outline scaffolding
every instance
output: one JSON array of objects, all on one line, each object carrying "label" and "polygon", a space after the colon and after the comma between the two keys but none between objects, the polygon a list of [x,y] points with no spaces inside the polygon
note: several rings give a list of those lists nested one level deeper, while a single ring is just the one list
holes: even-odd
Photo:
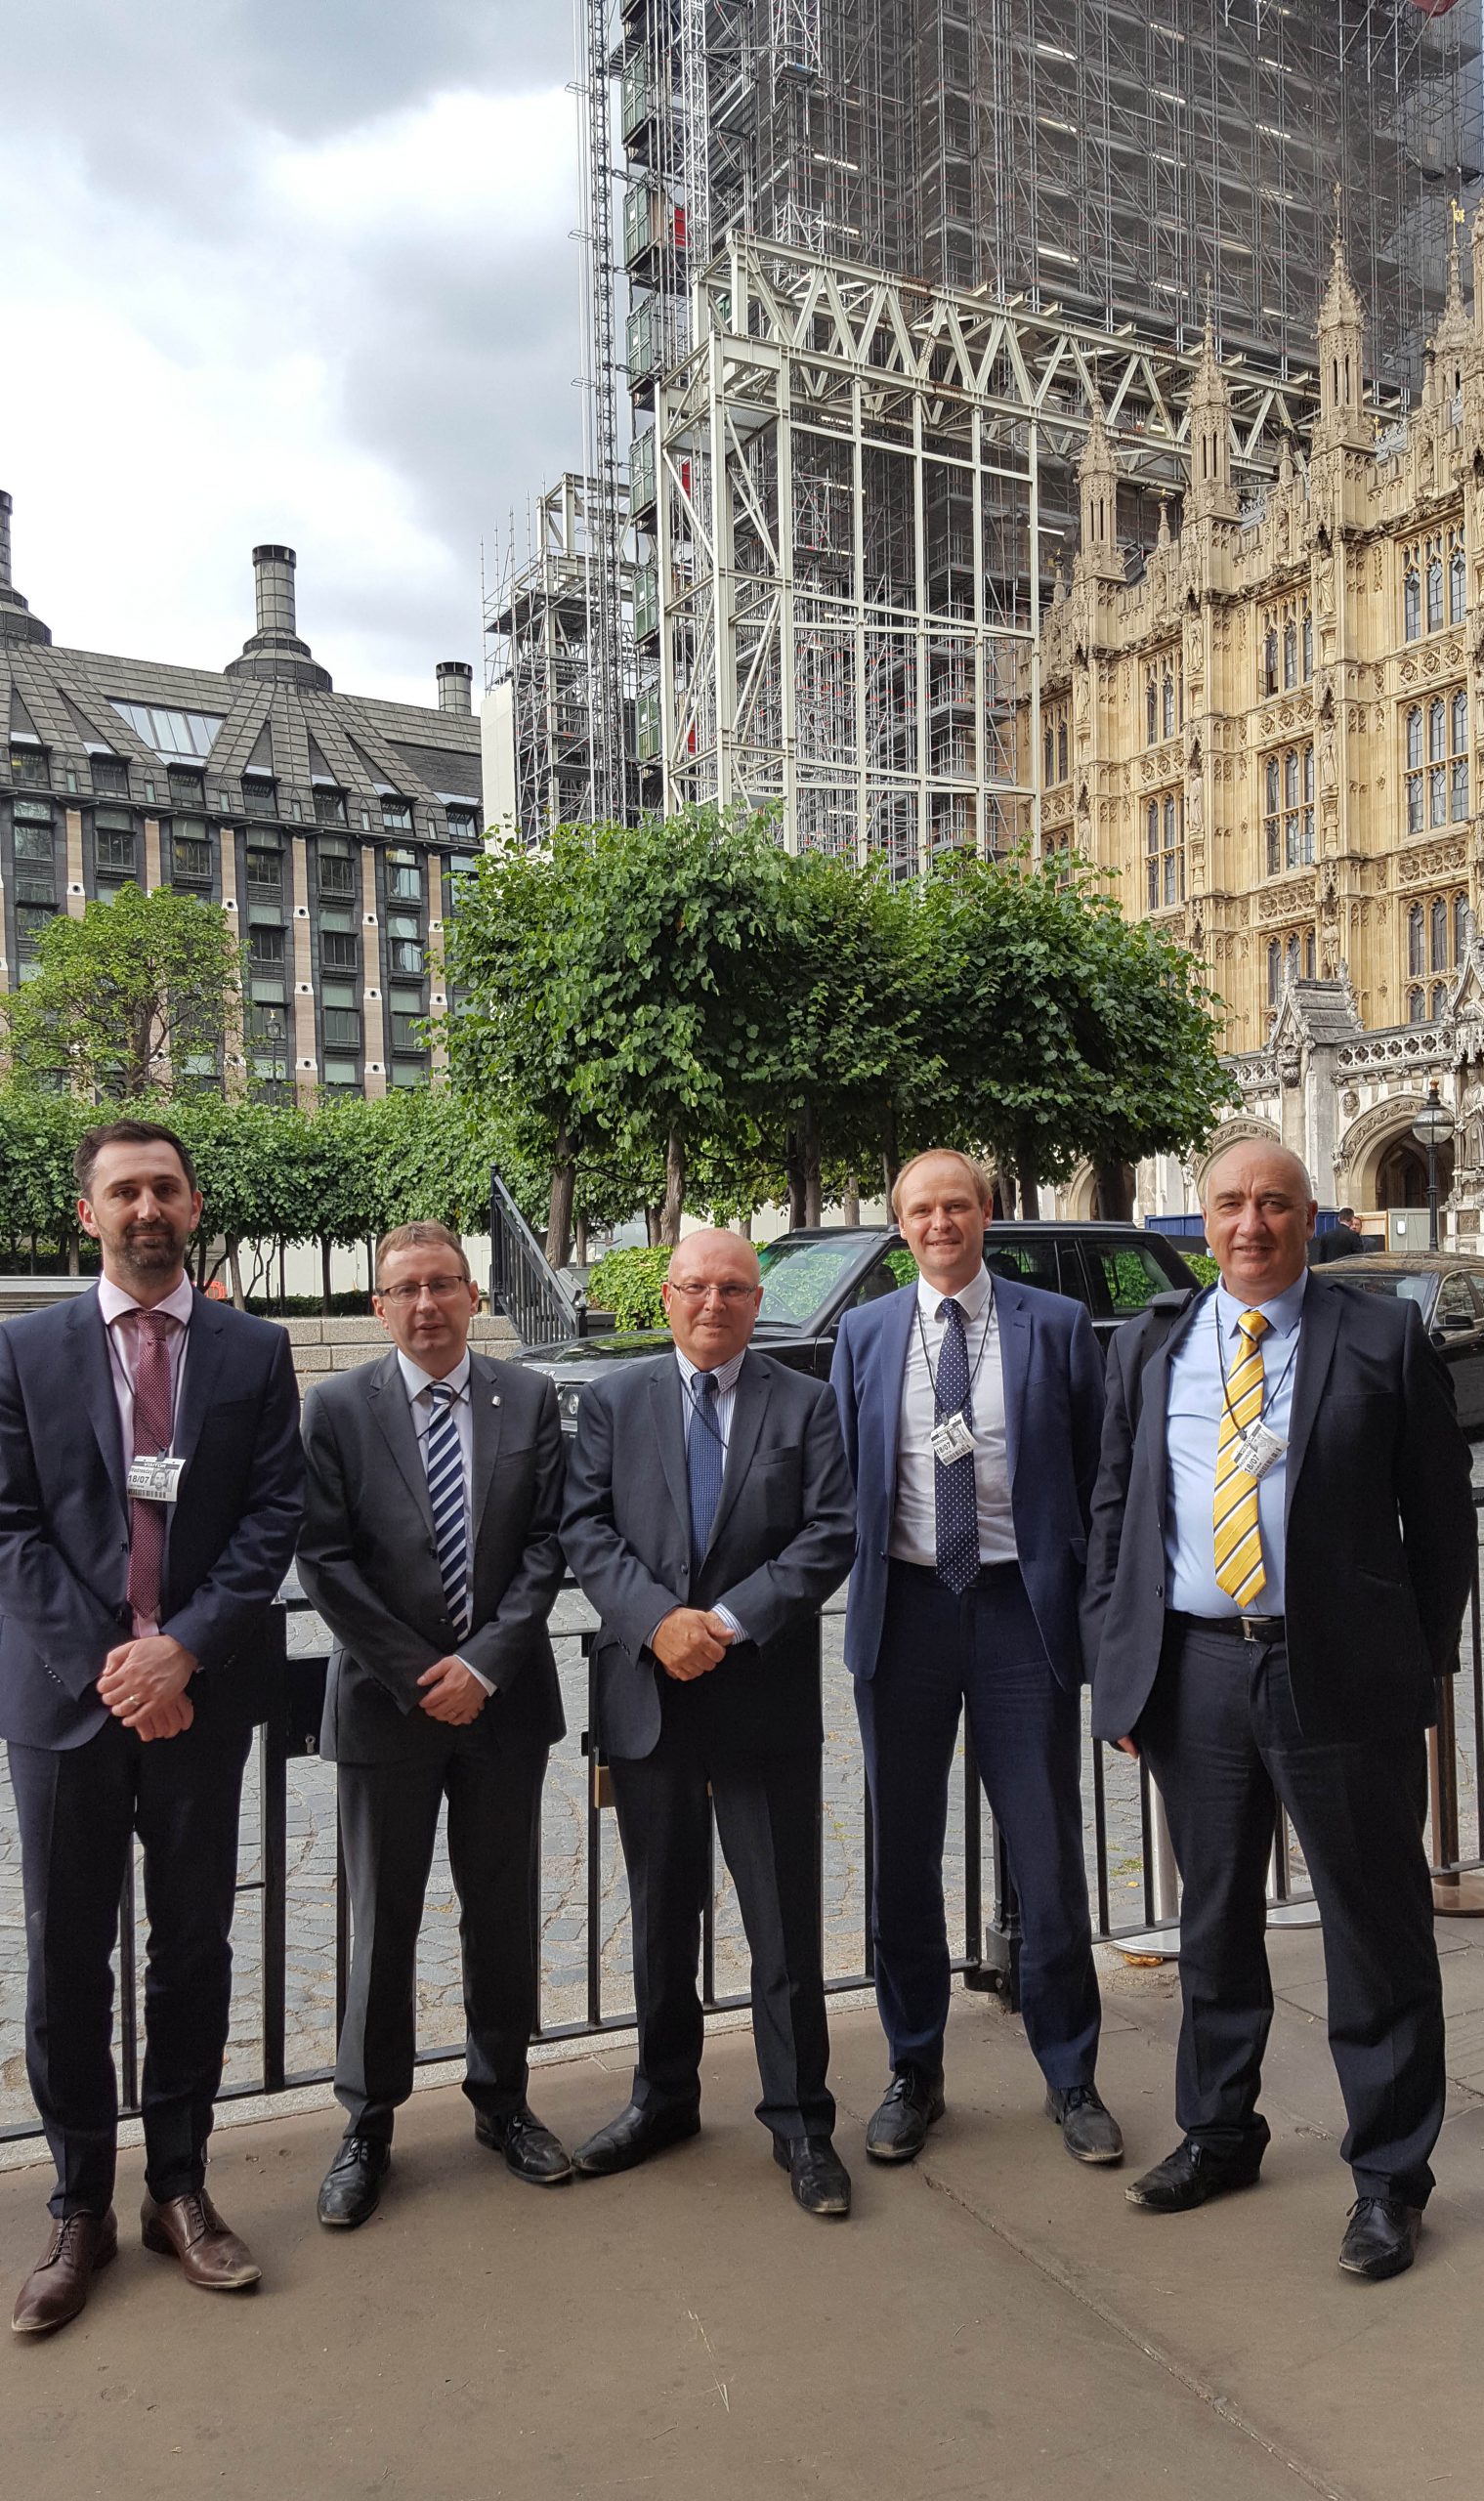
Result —
[{"label": "scaffolding", "polygon": [[[605,717],[598,673],[611,671],[617,652],[619,746],[629,772],[633,753],[633,565],[622,557],[618,569],[616,633],[598,641],[592,624],[602,594],[600,564],[604,542],[595,482],[569,473],[539,498],[528,516],[522,544],[514,528],[495,557],[496,585],[485,608],[488,682],[498,719],[488,813],[531,848],[541,843],[555,824],[600,820],[611,813],[599,795],[602,778],[595,768],[594,725]],[[627,527],[627,495],[620,486],[617,509],[619,538]]]},{"label": "scaffolding", "polygon": [[[655,737],[666,808],[703,800],[780,808],[784,842],[856,856],[883,852],[898,876],[913,876],[946,846],[998,853],[1039,828],[1034,774],[1041,749],[1037,655],[1043,592],[1066,541],[1045,485],[1073,479],[1091,425],[1106,423],[1127,497],[1157,503],[1184,489],[1198,354],[954,289],[921,287],[806,250],[735,233],[695,292],[695,346],[656,393],[653,577],[636,603],[657,674]],[[1263,373],[1239,358],[1225,369],[1237,491],[1256,497],[1316,406],[1309,378]]]}]

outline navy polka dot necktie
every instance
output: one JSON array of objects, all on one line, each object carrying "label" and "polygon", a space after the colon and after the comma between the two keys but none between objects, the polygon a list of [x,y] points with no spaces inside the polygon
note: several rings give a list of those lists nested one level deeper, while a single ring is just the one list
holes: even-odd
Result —
[{"label": "navy polka dot necktie", "polygon": [[725,1455],[716,1418],[718,1383],[714,1373],[696,1373],[690,1388],[694,1406],[687,1445],[687,1462],[691,1518],[693,1566],[699,1567],[706,1553],[722,1488]]},{"label": "navy polka dot necktie", "polygon": [[[947,1465],[935,1461],[936,1553],[938,1577],[954,1595],[962,1595],[978,1578],[979,1543],[974,1453],[970,1453]],[[945,1329],[936,1378],[937,1422],[959,1414],[972,1425],[969,1362],[963,1313],[957,1302],[950,1298],[940,1302],[937,1315]]]}]

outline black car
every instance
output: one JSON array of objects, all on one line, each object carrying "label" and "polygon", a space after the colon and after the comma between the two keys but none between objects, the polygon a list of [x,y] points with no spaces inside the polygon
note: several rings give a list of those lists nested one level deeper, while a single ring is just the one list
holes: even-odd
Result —
[{"label": "black car", "polygon": [[[753,1342],[763,1352],[819,1378],[828,1375],[841,1313],[916,1282],[916,1265],[898,1232],[883,1226],[791,1231],[762,1249],[763,1297]],[[1194,1274],[1169,1239],[1126,1223],[1004,1222],[986,1228],[984,1256],[992,1274],[1074,1297],[1086,1307],[1100,1340],[1144,1309],[1154,1294],[1195,1285]],[[574,1429],[582,1383],[615,1361],[654,1354],[671,1342],[667,1330],[645,1330],[593,1335],[529,1350],[518,1359],[550,1374],[558,1384],[564,1428]]]},{"label": "black car", "polygon": [[1418,1304],[1432,1343],[1448,1367],[1453,1383],[1459,1423],[1468,1432],[1484,1431],[1484,1258],[1445,1252],[1380,1252],[1321,1267],[1312,1273],[1326,1284],[1411,1299]]}]

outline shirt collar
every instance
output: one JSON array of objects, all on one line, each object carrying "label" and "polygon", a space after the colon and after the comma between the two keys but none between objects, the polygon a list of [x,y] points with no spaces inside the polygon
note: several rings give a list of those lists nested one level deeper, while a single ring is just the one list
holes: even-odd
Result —
[{"label": "shirt collar", "polygon": [[[143,1307],[134,1296],[105,1275],[99,1279],[98,1294],[100,1311],[106,1325],[110,1327],[121,1318],[134,1315]],[[189,1278],[183,1276],[179,1285],[153,1308],[173,1318],[184,1328],[189,1327],[194,1305],[194,1290]]]},{"label": "shirt collar", "polygon": [[[1290,1288],[1254,1307],[1262,1312],[1273,1334],[1287,1337],[1298,1325],[1308,1282],[1308,1271],[1304,1270]],[[1235,1338],[1241,1315],[1249,1306],[1230,1294],[1223,1285],[1218,1284],[1215,1299],[1220,1328],[1228,1338]]]},{"label": "shirt collar", "polygon": [[[981,1265],[974,1277],[952,1296],[969,1321],[977,1321],[990,1305],[993,1295],[993,1283],[989,1269]],[[942,1291],[931,1286],[924,1277],[919,1276],[917,1290],[920,1310],[925,1318],[936,1320],[940,1304],[946,1298]]]},{"label": "shirt collar", "polygon": [[[725,1365],[713,1369],[718,1395],[725,1395],[734,1389],[748,1349],[744,1348]],[[676,1343],[674,1350],[683,1384],[688,1390],[692,1380],[700,1376],[701,1368],[695,1366]]]},{"label": "shirt collar", "polygon": [[[397,1352],[397,1360],[409,1401],[413,1401],[434,1385],[434,1378],[414,1363],[399,1348]],[[471,1357],[467,1347],[458,1365],[445,1378],[458,1398],[467,1391],[471,1371]]]}]

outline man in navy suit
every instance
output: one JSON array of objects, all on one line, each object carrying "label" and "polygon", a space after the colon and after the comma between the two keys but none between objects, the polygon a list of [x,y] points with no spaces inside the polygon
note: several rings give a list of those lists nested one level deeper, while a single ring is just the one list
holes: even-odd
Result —
[{"label": "man in navy suit", "polygon": [[1027,2034],[1047,2084],[1045,2106],[1077,2160],[1117,2162],[1123,2140],[1093,2082],[1100,2019],[1082,1850],[1079,1609],[1102,1415],[1102,1366],[1090,1323],[1079,1304],[988,1273],[983,1250],[990,1197],[984,1173],[962,1154],[929,1151],[905,1166],[893,1196],[894,1213],[920,1272],[918,1284],[845,1315],[832,1370],[857,1494],[857,1543],[844,1643],[854,1676],[871,1802],[874,1846],[872,1920],[878,1999],[893,2077],[868,2131],[867,2151],[880,2162],[912,2159],[944,2110],[943,2056],[951,1979],[942,1871],[949,1779],[961,1707],[966,1705],[987,1796],[1007,1848],[1023,1913],[1022,1998]]},{"label": "man in navy suit", "polygon": [[297,1394],[285,1332],[197,1294],[183,1260],[203,1206],[187,1149],[170,1129],[131,1119],[90,1131],[75,1153],[80,1223],[103,1245],[103,1276],[96,1291],[0,1328],[0,1711],[20,1826],[28,1958],[27,2072],[57,2170],[51,2241],[19,2296],[12,2325],[26,2335],[57,2329],[83,2308],[94,2272],[117,2251],[112,2200],[117,2112],[110,1964],[131,1840],[141,1838],[149,1927],[146,1990],[144,2240],[203,2289],[242,2289],[260,2270],[205,2193],[205,2154],[228,2032],[239,1799],[252,1723],[264,1711],[257,1652],[261,1627],[292,1555],[302,1505]]}]

